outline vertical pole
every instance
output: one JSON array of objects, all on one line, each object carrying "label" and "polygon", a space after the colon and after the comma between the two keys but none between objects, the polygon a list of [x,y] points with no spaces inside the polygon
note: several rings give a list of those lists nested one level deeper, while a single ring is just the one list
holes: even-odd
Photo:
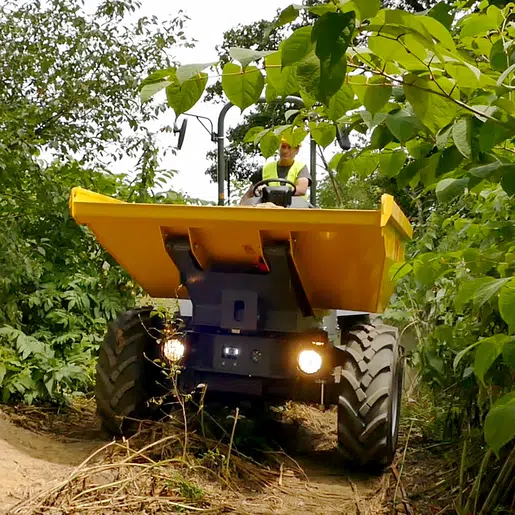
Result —
[{"label": "vertical pole", "polygon": [[220,113],[218,120],[217,137],[217,172],[218,194],[218,205],[222,207],[225,203],[225,193],[224,191],[226,175],[226,167],[224,149],[224,139],[225,137],[224,122],[226,114],[233,105],[231,102],[227,102]]},{"label": "vertical pole", "polygon": [[217,140],[218,145],[217,158],[217,173],[218,195],[218,205],[223,207],[224,203],[224,185],[225,177],[224,141],[224,137],[223,132],[220,132],[220,127],[219,130]]},{"label": "vertical pole", "polygon": [[316,193],[317,189],[316,166],[316,143],[310,134],[310,168],[311,176],[310,197],[310,201],[313,206],[316,206]]},{"label": "vertical pole", "polygon": [[230,180],[229,163],[226,163],[225,174],[227,181],[227,203],[230,204],[231,189],[230,184]]},{"label": "vertical pole", "polygon": [[[217,172],[218,194],[218,205],[221,206],[225,205],[225,193],[224,188],[226,178],[228,181],[227,193],[229,197],[230,191],[230,186],[229,182],[228,171],[225,160],[224,147],[225,132],[224,123],[226,114],[233,105],[231,102],[227,102],[221,111],[218,118],[218,125],[216,138],[217,140]],[[315,206],[316,198],[316,144],[312,139],[311,144],[311,158],[310,162],[312,182],[310,194],[311,202]],[[301,107],[305,105],[301,98],[292,96],[288,96],[283,99],[283,102],[291,102]],[[266,102],[265,97],[261,97],[258,101],[260,104]]]}]

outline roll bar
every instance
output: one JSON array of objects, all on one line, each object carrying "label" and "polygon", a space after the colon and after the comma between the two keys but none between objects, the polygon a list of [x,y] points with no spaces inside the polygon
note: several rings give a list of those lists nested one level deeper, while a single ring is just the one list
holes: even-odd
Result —
[{"label": "roll bar", "polygon": [[[226,171],[224,147],[225,135],[225,117],[227,113],[233,105],[231,102],[227,102],[222,109],[218,118],[218,125],[216,137],[217,143],[217,172],[218,194],[218,205],[222,206],[225,205],[225,196],[224,187],[226,176]],[[316,143],[310,134],[310,172],[311,176],[310,197],[310,201],[313,206],[316,206]],[[300,97],[292,96],[287,96],[282,100],[283,104],[287,102],[296,104],[300,107],[304,107],[304,102]],[[256,103],[265,103],[267,102],[265,97],[261,97]]]}]

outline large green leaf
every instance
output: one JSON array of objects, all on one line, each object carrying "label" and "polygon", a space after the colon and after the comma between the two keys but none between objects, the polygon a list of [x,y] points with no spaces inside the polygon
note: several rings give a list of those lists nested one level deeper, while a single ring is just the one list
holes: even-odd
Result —
[{"label": "large green leaf", "polygon": [[433,254],[425,253],[417,257],[414,261],[414,273],[419,286],[425,288],[432,286],[439,274],[440,269],[438,261]]},{"label": "large green leaf", "polygon": [[428,11],[427,15],[437,20],[448,30],[450,30],[453,22],[453,17],[450,13],[452,6],[443,1],[441,1],[436,4]]},{"label": "large green leaf", "polygon": [[391,281],[397,281],[411,272],[413,268],[412,264],[408,262],[394,262],[390,267],[388,271],[388,276]]},{"label": "large green leaf", "polygon": [[298,85],[295,76],[295,68],[292,66],[286,66],[281,69],[281,50],[268,55],[265,59],[265,65],[268,81],[282,98],[283,97],[297,93],[298,89]]},{"label": "large green leaf", "polygon": [[515,337],[511,337],[505,344],[503,348],[503,360],[510,369],[515,372]]},{"label": "large green leaf", "polygon": [[464,62],[451,61],[446,63],[445,69],[450,76],[464,89],[473,89],[479,86],[482,76],[480,70],[468,63]]},{"label": "large green leaf", "polygon": [[486,165],[483,165],[469,169],[468,173],[477,177],[484,179],[486,178],[493,181],[500,180],[503,176],[508,174],[515,173],[515,163],[504,163],[496,161],[497,162],[490,163]]},{"label": "large green leaf", "polygon": [[353,91],[356,95],[361,103],[364,104],[365,95],[366,91],[367,83],[367,79],[365,75],[354,75],[348,76],[347,80],[348,84],[352,87]]},{"label": "large green leaf", "polygon": [[304,128],[300,127],[290,126],[281,132],[281,137],[285,139],[287,143],[294,147],[300,145],[307,135],[308,133]]},{"label": "large green leaf", "polygon": [[144,85],[141,89],[140,93],[140,97],[142,102],[146,102],[147,101],[160,91],[164,89],[168,86],[172,84],[172,81],[164,81],[156,82]]},{"label": "large green leaf", "polygon": [[388,114],[385,123],[394,136],[402,143],[404,143],[414,137],[418,133],[421,128],[420,121],[405,110],[400,110],[392,114]]},{"label": "large green leaf", "polygon": [[346,58],[346,51],[349,45],[353,35],[355,26],[355,13],[328,12],[316,20],[312,31],[311,38],[315,45],[315,53],[320,62],[320,82],[316,98],[321,102],[327,105],[331,97],[338,92],[344,83],[347,63]]},{"label": "large green leaf", "polygon": [[[424,163],[421,167],[419,171],[420,175],[420,180],[424,186],[429,186],[435,183],[437,172],[441,158],[441,153],[435,153],[423,159]],[[440,190],[440,199],[442,193]]]},{"label": "large green leaf", "polygon": [[355,172],[356,173],[363,178],[365,178],[372,174],[377,168],[379,163],[377,156],[363,154],[352,161],[352,165]]},{"label": "large green leaf", "polygon": [[330,170],[336,170],[339,181],[343,184],[345,184],[354,171],[354,165],[353,167],[354,160],[350,157],[348,153],[336,153],[330,161],[328,165]]},{"label": "large green leaf", "polygon": [[433,143],[424,139],[412,139],[406,143],[406,147],[410,155],[415,159],[420,159],[424,158],[432,151],[434,147]]},{"label": "large green leaf", "polygon": [[185,81],[180,85],[176,82],[166,87],[166,91],[168,104],[174,111],[177,116],[188,111],[190,109],[197,103],[205,89],[208,79],[207,73],[202,72]]},{"label": "large green leaf", "polygon": [[183,65],[177,68],[176,75],[178,81],[181,86],[186,80],[187,80],[193,77],[201,72],[206,68],[212,66],[216,64],[216,62],[212,62],[208,63],[197,63],[193,64]]},{"label": "large green leaf", "polygon": [[382,149],[387,145],[393,141],[393,135],[385,125],[381,124],[376,127],[373,132],[370,141],[369,149],[379,150]]},{"label": "large green leaf", "polygon": [[443,18],[438,19],[430,16],[420,16],[419,21],[431,35],[431,39],[437,40],[439,45],[446,49],[454,53],[456,50],[456,46],[450,31],[449,33],[450,27],[445,24],[447,23]]},{"label": "large green leaf", "polygon": [[273,131],[269,131],[262,137],[259,143],[261,152],[264,157],[267,158],[271,157],[274,153],[278,150],[280,142],[280,138],[275,135]]},{"label": "large green leaf", "polygon": [[141,102],[145,102],[160,91],[173,83],[176,77],[176,72],[175,68],[170,68],[168,69],[155,71],[143,80],[139,86]]},{"label": "large green leaf", "polygon": [[303,7],[311,13],[318,16],[321,16],[328,12],[335,12],[339,9],[337,7],[334,3],[330,2],[329,3],[325,3],[316,5],[309,6],[303,5]]},{"label": "large green leaf", "polygon": [[229,53],[232,58],[240,63],[244,71],[248,65],[251,61],[256,61],[271,54],[276,51],[261,51],[238,47],[229,47]]},{"label": "large green leaf", "polygon": [[453,363],[453,368],[456,370],[459,364],[465,355],[471,352],[471,350],[478,346],[478,345],[482,343],[482,340],[479,341],[474,343],[463,349],[456,355],[454,360]]},{"label": "large green leaf", "polygon": [[354,163],[346,159],[342,159],[339,163],[337,169],[337,174],[338,180],[341,185],[345,185],[354,172]]},{"label": "large green leaf", "polygon": [[328,108],[327,112],[328,116],[332,121],[336,121],[347,113],[347,111],[353,108],[354,102],[354,93],[352,89],[348,84],[344,84],[330,99]]},{"label": "large green leaf", "polygon": [[511,171],[505,171],[505,172],[501,181],[501,185],[507,194],[512,196],[515,195],[515,172]]},{"label": "large green leaf", "polygon": [[324,67],[324,63],[321,64],[318,58],[313,51],[310,54],[301,60],[296,68],[296,79],[300,89],[301,95],[304,100],[303,92],[314,99],[314,101],[318,101],[328,106],[331,99],[341,88],[344,81],[346,70],[346,64],[345,57],[342,57],[341,66],[332,68],[332,73]]},{"label": "large green leaf", "polygon": [[493,278],[489,277],[482,277],[469,281],[460,284],[458,292],[454,300],[455,307],[458,312],[462,312],[466,304],[470,302],[473,298],[475,293],[480,286],[484,284],[489,284]]},{"label": "large green leaf", "polygon": [[473,298],[474,304],[478,307],[480,307],[491,299],[495,295],[499,292],[503,286],[511,280],[510,278],[504,278],[498,279],[490,278],[490,281],[480,285],[476,291]]},{"label": "large green leaf", "polygon": [[449,202],[458,196],[464,191],[467,186],[469,182],[469,178],[465,178],[457,179],[448,178],[440,181],[437,185],[435,190],[437,197],[440,202],[445,203]]},{"label": "large green leaf", "polygon": [[244,140],[244,142],[248,143],[251,142],[255,142],[256,136],[260,133],[265,130],[265,128],[261,126],[256,126],[251,128],[250,128],[245,135]]},{"label": "large green leaf", "polygon": [[313,48],[312,35],[312,26],[305,26],[307,27],[302,27],[294,31],[284,42],[281,49],[281,63],[282,67],[296,64],[309,54]]},{"label": "large green leaf", "polygon": [[515,163],[503,163],[496,161],[498,162],[491,163],[473,168],[467,171],[472,175],[483,179],[487,179],[493,182],[497,182],[501,181],[502,188],[510,195],[515,195]]},{"label": "large green leaf", "polygon": [[505,140],[509,135],[508,131],[498,123],[490,120],[487,120],[481,127],[479,133],[479,144],[481,152],[487,153],[497,144]]},{"label": "large green leaf", "polygon": [[336,153],[331,159],[328,164],[329,171],[330,170],[336,170],[340,162],[344,157],[344,153]]},{"label": "large green leaf", "polygon": [[364,104],[367,110],[373,115],[374,115],[384,107],[388,101],[392,93],[392,86],[382,77],[376,77],[378,76],[369,78],[364,98]]},{"label": "large green leaf", "polygon": [[502,447],[511,441],[515,436],[515,390],[498,399],[494,404],[487,415],[485,421],[484,431],[487,444],[494,450],[495,454],[499,457],[499,453]]},{"label": "large green leaf", "polygon": [[502,287],[512,279],[508,278],[497,279],[489,276],[485,276],[463,283],[460,287],[459,291],[454,300],[456,308],[461,311],[468,302],[473,301],[475,306],[480,307],[485,303],[489,301],[493,296],[497,294]]},{"label": "large green leaf", "polygon": [[416,181],[418,184],[419,175],[419,171],[423,164],[421,159],[410,163],[402,168],[400,172],[396,177],[396,181],[399,187],[403,188],[412,183]]},{"label": "large green leaf", "polygon": [[490,63],[494,70],[502,72],[507,69],[510,64],[510,60],[507,53],[505,49],[504,42],[502,38],[500,38],[493,44],[489,55]]},{"label": "large green leaf", "polygon": [[222,85],[224,92],[232,103],[241,109],[242,111],[259,100],[262,91],[264,87],[264,78],[260,70],[254,66],[248,66],[244,72],[239,65],[232,63],[228,63],[223,67],[222,81]]},{"label": "large green leaf", "polygon": [[336,136],[336,128],[334,124],[326,122],[310,122],[309,125],[310,132],[313,138],[317,144],[324,148],[331,144],[334,140]]},{"label": "large green leaf", "polygon": [[265,89],[265,99],[267,103],[270,103],[274,101],[278,97],[278,93],[277,91],[272,84],[267,83]]},{"label": "large green leaf", "polygon": [[389,177],[395,177],[400,171],[404,165],[406,161],[407,157],[405,152],[401,150],[396,150],[392,152],[382,152],[379,156],[379,166],[381,173],[382,173]]},{"label": "large green leaf", "polygon": [[450,81],[442,76],[439,80],[438,85],[432,81],[428,80],[410,74],[404,77],[404,89],[407,99],[412,106],[415,113],[418,117],[432,132],[436,134],[438,130],[444,127],[454,120],[457,112],[457,104],[448,97],[459,99],[459,92],[457,87]]},{"label": "large green leaf", "polygon": [[296,80],[300,87],[302,95],[303,90],[311,97],[313,97],[315,101],[319,99],[320,89],[320,76],[321,72],[320,67],[320,61],[312,50],[308,55],[300,61],[296,68],[295,72]]},{"label": "large green leaf", "polygon": [[292,4],[282,10],[275,24],[276,27],[281,27],[285,25],[294,21],[299,15],[299,10]]},{"label": "large green leaf", "polygon": [[343,0],[340,4],[340,9],[344,12],[349,12],[353,10],[357,10],[357,17],[361,20],[373,18],[377,14],[381,7],[381,0]]},{"label": "large green leaf", "polygon": [[397,38],[389,37],[385,35],[370,36],[368,42],[368,46],[371,51],[385,62],[394,62],[399,64],[407,70],[416,71],[426,68],[422,63],[425,58],[427,53],[425,49],[412,40],[406,43],[407,36]]},{"label": "large green leaf", "polygon": [[452,133],[454,142],[456,147],[464,157],[468,158],[472,158],[472,144],[471,123],[471,119],[467,117],[468,118],[462,118],[455,122],[452,129]]},{"label": "large green leaf", "polygon": [[457,149],[453,144],[442,152],[442,157],[439,163],[438,175],[446,174],[456,170],[463,160],[463,156]]},{"label": "large green leaf", "polygon": [[364,110],[360,110],[359,113],[360,118],[364,121],[368,129],[372,129],[379,125],[383,124],[387,118],[387,115],[384,113],[378,113],[373,117],[368,111]]},{"label": "large green leaf", "polygon": [[485,384],[484,377],[496,360],[502,353],[504,345],[509,339],[508,335],[500,334],[495,335],[484,339],[482,339],[476,351],[474,365],[474,373],[481,382],[481,383]]},{"label": "large green leaf", "polygon": [[310,37],[315,45],[315,52],[320,61],[329,60],[333,63],[339,62],[349,45],[353,35],[355,24],[354,13],[341,13],[329,12],[316,20]]},{"label": "large green leaf", "polygon": [[467,16],[460,20],[461,29],[460,34],[461,39],[475,36],[480,34],[484,34],[498,27],[498,25],[495,19],[483,14],[474,13]]},{"label": "large green leaf", "polygon": [[499,297],[499,311],[502,317],[509,327],[511,333],[515,332],[515,278],[512,278],[503,285]]}]

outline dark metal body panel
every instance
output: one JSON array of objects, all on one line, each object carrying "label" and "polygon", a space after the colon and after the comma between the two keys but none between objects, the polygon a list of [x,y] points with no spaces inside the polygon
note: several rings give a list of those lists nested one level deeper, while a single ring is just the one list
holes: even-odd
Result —
[{"label": "dark metal body panel", "polygon": [[292,333],[302,332],[310,327],[316,327],[317,322],[314,316],[291,256],[289,243],[281,243],[263,247],[264,253],[270,272],[263,272],[258,269],[231,272],[221,269],[202,270],[192,253],[189,238],[168,238],[166,245],[168,253],[181,273],[182,284],[187,288],[193,307],[192,326],[208,326],[224,330],[269,331]]}]

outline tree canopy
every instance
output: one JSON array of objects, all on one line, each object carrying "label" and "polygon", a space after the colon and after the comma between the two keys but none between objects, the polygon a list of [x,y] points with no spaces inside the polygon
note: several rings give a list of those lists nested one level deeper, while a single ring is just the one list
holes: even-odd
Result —
[{"label": "tree canopy", "polygon": [[[183,30],[184,18],[181,14],[170,20],[142,18],[132,24],[120,23],[140,5],[132,0],[102,1],[92,15],[86,15],[80,2],[73,0],[51,0],[44,5],[37,0],[22,3],[4,2],[0,8],[0,36],[4,58],[0,64],[0,299],[0,383],[3,400],[14,399],[35,400],[58,399],[91,385],[93,360],[106,323],[134,301],[138,287],[100,246],[91,233],[80,228],[70,217],[68,202],[71,187],[81,186],[127,200],[184,201],[178,194],[153,194],[154,185],[173,173],[160,168],[160,157],[154,134],[146,127],[162,110],[162,106],[140,105],[137,98],[139,77],[153,70],[174,65],[170,50],[173,45],[188,44]],[[138,160],[138,168],[131,174],[113,174],[112,162],[128,156]]]}]

